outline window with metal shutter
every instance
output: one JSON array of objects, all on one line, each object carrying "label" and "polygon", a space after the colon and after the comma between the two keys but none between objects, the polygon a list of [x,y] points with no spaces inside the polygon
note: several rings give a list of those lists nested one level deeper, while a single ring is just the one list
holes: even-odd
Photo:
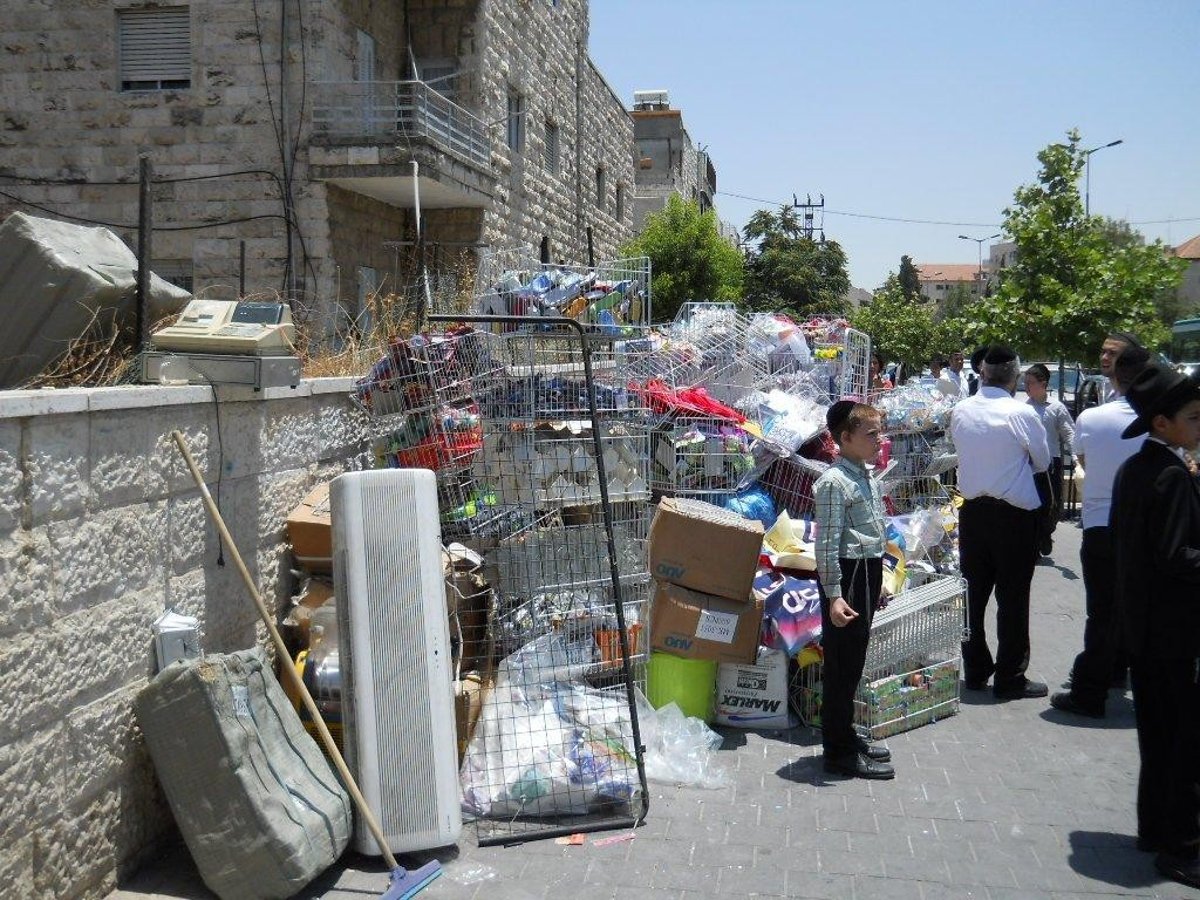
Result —
[{"label": "window with metal shutter", "polygon": [[185,89],[191,86],[190,9],[186,7],[118,10],[118,48],[121,91]]}]

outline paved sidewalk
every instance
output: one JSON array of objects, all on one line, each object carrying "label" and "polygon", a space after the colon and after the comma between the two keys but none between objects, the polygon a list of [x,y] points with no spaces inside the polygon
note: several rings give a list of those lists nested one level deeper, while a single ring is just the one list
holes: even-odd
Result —
[{"label": "paved sidewalk", "polygon": [[[1046,699],[995,703],[989,693],[965,692],[959,715],[889,739],[898,775],[894,782],[826,780],[820,766],[819,735],[803,727],[780,733],[728,731],[720,761],[731,770],[733,787],[719,792],[653,785],[649,819],[633,840],[597,848],[591,842],[571,848],[544,841],[509,847],[478,848],[468,827],[459,848],[442,855],[446,873],[418,896],[491,900],[527,898],[667,898],[764,896],[848,900],[1072,898],[1108,896],[1200,898],[1200,893],[1158,877],[1149,855],[1134,850],[1134,797],[1138,762],[1130,696],[1111,695],[1107,720],[1082,720],[1051,710]],[[1053,691],[1063,682],[1083,637],[1083,592],[1078,559],[1080,531],[1066,522],[1057,530],[1055,555],[1038,567],[1034,581],[1032,677],[1047,681]],[[145,869],[111,900],[209,897],[182,847]],[[352,857],[347,868],[330,872],[299,896],[332,900],[361,900],[381,894],[387,877],[367,859]],[[994,616],[988,630],[994,642]]]}]

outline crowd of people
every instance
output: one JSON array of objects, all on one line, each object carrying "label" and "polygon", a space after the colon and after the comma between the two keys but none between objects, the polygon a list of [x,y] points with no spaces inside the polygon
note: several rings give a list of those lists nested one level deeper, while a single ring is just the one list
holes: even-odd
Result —
[{"label": "crowd of people", "polygon": [[[1053,553],[1053,530],[1063,511],[1063,473],[1073,459],[1085,473],[1081,503],[1082,563],[1086,610],[1083,648],[1073,663],[1068,689],[1050,696],[1051,707],[1070,715],[1104,718],[1109,689],[1131,683],[1141,764],[1137,796],[1138,849],[1155,853],[1156,867],[1169,878],[1200,888],[1200,771],[1189,757],[1200,744],[1200,485],[1192,455],[1200,445],[1200,383],[1156,363],[1134,334],[1115,332],[1103,342],[1099,363],[1109,385],[1103,403],[1073,419],[1063,405],[1049,396],[1050,371],[1042,364],[1022,371],[1015,351],[1000,345],[981,348],[971,357],[971,373],[965,376],[963,353],[933,360],[926,378],[932,387],[958,397],[948,429],[958,456],[960,567],[968,589],[968,635],[962,646],[963,683],[969,692],[990,689],[998,701],[1048,697],[1048,686],[1027,676],[1030,654],[1030,586],[1039,557]],[[882,431],[879,413],[867,404],[841,400],[828,410],[827,425],[842,454],[815,485],[819,577],[824,625],[824,762],[829,773],[876,779],[895,777],[888,749],[865,742],[851,727],[854,692],[863,672],[872,615],[880,595],[885,519],[879,488],[866,467],[879,453]],[[882,356],[872,357],[868,400],[890,386]],[[994,594],[998,637],[994,656],[985,631],[985,612]],[[1028,401],[1015,397],[1023,374]]]}]

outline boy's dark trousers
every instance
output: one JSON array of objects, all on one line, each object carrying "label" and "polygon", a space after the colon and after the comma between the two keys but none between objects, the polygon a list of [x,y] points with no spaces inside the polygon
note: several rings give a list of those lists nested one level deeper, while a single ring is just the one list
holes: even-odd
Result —
[{"label": "boy's dark trousers", "polygon": [[853,701],[864,667],[874,608],[880,594],[882,582],[882,558],[867,559],[840,559],[842,596],[859,616],[843,627],[835,627],[830,618],[830,600],[821,588],[823,668],[822,699],[822,738],[825,756],[829,758],[844,758],[857,752],[857,741],[853,726]]}]

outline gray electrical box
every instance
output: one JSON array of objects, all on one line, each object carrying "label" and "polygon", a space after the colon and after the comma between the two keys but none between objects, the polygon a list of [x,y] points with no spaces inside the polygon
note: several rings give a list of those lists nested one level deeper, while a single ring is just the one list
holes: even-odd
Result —
[{"label": "gray electrical box", "polygon": [[249,386],[256,390],[274,387],[297,387],[301,377],[301,366],[299,358],[294,356],[263,356],[147,351],[142,356],[142,378],[145,383],[158,384],[237,384]]}]

